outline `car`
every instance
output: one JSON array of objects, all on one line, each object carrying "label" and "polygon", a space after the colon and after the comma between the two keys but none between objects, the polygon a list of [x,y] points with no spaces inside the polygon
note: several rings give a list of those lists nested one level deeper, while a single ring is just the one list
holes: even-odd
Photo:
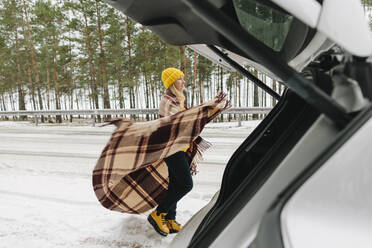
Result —
[{"label": "car", "polygon": [[[209,203],[192,217],[172,242],[170,247],[239,247],[262,248],[297,247],[372,247],[372,196],[370,192],[372,185],[372,148],[372,66],[371,62],[372,48],[371,32],[366,21],[360,1],[356,0],[178,0],[124,0],[106,1],[138,22],[150,29],[166,42],[175,45],[186,45],[215,62],[230,69],[239,71],[279,101],[271,111],[233,154],[225,168],[220,189]],[[280,97],[246,70],[246,65],[252,66],[284,84],[287,88]]]}]

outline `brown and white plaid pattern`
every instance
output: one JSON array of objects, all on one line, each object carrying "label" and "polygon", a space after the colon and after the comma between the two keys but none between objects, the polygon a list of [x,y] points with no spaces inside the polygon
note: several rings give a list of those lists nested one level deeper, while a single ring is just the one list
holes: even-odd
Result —
[{"label": "brown and white plaid pattern", "polygon": [[[206,124],[221,112],[228,107],[228,101],[224,101],[227,95],[219,94],[213,100],[192,108],[152,121],[134,123],[126,119],[120,119],[112,121],[117,127],[103,151],[93,171],[93,187],[96,195],[101,204],[108,209],[126,213],[140,214],[154,207],[162,200],[168,187],[168,169],[163,159],[177,152],[188,145],[191,145],[188,154],[194,156],[204,149],[197,146],[203,143],[198,136]],[[170,98],[161,104],[167,104],[175,99]],[[166,109],[173,109],[173,103]],[[164,115],[169,110],[164,109]],[[195,157],[190,157],[191,161]]]},{"label": "brown and white plaid pattern", "polygon": [[[189,144],[189,148],[186,152],[189,159],[191,173],[193,175],[197,174],[197,163],[201,161],[203,152],[210,148],[211,144],[199,136],[193,140],[191,144]],[[159,118],[172,115],[181,111],[182,111],[178,100],[176,96],[168,89],[167,89],[165,94],[162,99],[160,103],[159,110]],[[185,106],[186,110],[188,108]]]},{"label": "brown and white plaid pattern", "polygon": [[159,105],[159,118],[172,115],[181,111],[182,111],[180,104],[178,100],[174,94],[168,89],[167,89]]}]

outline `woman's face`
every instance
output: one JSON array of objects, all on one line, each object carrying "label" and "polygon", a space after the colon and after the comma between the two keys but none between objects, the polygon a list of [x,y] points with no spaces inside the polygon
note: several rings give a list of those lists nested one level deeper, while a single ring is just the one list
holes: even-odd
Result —
[{"label": "woman's face", "polygon": [[185,81],[183,77],[184,76],[180,76],[174,83],[175,87],[177,90],[182,91],[184,87]]}]

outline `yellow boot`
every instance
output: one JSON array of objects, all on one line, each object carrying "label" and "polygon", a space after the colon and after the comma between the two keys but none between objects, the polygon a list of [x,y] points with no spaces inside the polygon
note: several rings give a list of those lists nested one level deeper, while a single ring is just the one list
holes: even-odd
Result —
[{"label": "yellow boot", "polygon": [[172,233],[177,233],[182,229],[182,225],[180,224],[175,220],[166,220],[166,223],[168,228],[171,234]]},{"label": "yellow boot", "polygon": [[166,236],[168,235],[170,231],[168,227],[167,226],[165,218],[166,213],[157,213],[157,211],[155,210],[148,216],[148,220],[149,222],[160,235]]}]

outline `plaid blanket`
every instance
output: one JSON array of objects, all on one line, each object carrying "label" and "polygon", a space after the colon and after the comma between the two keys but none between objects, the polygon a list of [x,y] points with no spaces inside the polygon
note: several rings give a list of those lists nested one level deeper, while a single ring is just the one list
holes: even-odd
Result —
[{"label": "plaid blanket", "polygon": [[[170,102],[175,100],[170,96],[161,106],[159,113],[163,117],[153,121],[134,123],[127,119],[117,119],[109,123],[117,126],[110,139],[102,152],[94,169],[92,178],[94,191],[100,203],[106,208],[116,211],[135,214],[143,213],[157,206],[163,198],[168,187],[168,169],[163,159],[190,145],[190,149],[187,153],[192,160],[203,151],[203,143],[199,135],[206,124],[229,106],[225,94],[220,93],[212,100],[198,106],[166,116],[167,112],[172,113],[175,103]],[[169,108],[163,105],[169,103]]]},{"label": "plaid blanket", "polygon": [[[202,160],[202,153],[209,148],[210,148],[211,144],[199,136],[190,143],[192,144],[188,144],[186,152],[189,161],[191,173],[193,175],[197,174],[197,163]],[[182,111],[178,100],[176,96],[168,89],[167,89],[165,94],[162,99],[159,106],[159,118],[172,115],[181,111]],[[185,106],[186,110],[188,108]]]}]

